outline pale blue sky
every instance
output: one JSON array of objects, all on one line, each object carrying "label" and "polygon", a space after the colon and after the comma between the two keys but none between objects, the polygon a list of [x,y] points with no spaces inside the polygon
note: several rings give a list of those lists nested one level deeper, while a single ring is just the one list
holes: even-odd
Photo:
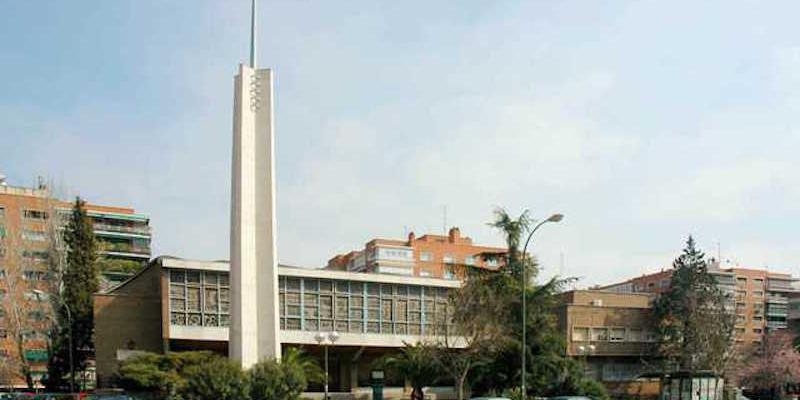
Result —
[{"label": "pale blue sky", "polygon": [[[668,266],[690,232],[711,255],[719,241],[723,256],[745,265],[799,273],[800,167],[800,28],[796,23],[800,3],[789,1],[587,1],[329,2],[261,0],[259,61],[276,70],[276,105],[279,259],[286,263],[318,267],[334,254],[358,247],[372,237],[402,237],[405,230],[441,232],[443,205],[447,205],[448,222],[481,243],[500,244],[500,236],[485,225],[497,204],[516,212],[527,206],[541,218],[556,210],[567,215],[563,223],[542,229],[535,245],[548,275],[559,270],[563,253],[563,275],[584,276],[584,284],[603,283]],[[108,0],[84,1],[0,1],[0,169],[16,184],[29,184],[41,174],[94,202],[127,205],[152,216],[155,253],[214,259],[227,258],[232,76],[247,54],[249,0],[204,1]]]}]

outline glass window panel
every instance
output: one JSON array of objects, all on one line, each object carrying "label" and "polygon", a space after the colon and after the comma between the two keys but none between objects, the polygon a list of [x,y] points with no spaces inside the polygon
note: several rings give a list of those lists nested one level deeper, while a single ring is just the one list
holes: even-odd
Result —
[{"label": "glass window panel", "polygon": [[611,330],[610,328],[610,333],[609,340],[613,342],[621,342],[625,340],[625,333],[626,333],[624,328],[612,328]]},{"label": "glass window panel", "polygon": [[380,301],[378,297],[369,297],[367,300],[367,307],[369,308],[376,309],[380,307]]},{"label": "glass window panel", "polygon": [[360,309],[351,309],[350,312],[350,318],[352,319],[356,319],[360,320],[363,319],[363,311]]},{"label": "glass window panel", "polygon": [[287,305],[287,316],[299,316],[300,314],[300,306],[298,305]]},{"label": "glass window panel", "polygon": [[304,315],[307,319],[310,318],[316,318],[319,316],[318,313],[318,307],[315,305],[305,305],[304,308]]},{"label": "glass window panel", "polygon": [[229,289],[220,289],[220,301],[230,301],[229,293]]},{"label": "glass window panel", "polygon": [[346,319],[348,314],[348,300],[347,296],[336,296],[336,318],[341,319]]},{"label": "glass window panel", "polygon": [[431,300],[425,300],[424,303],[424,311],[427,313],[433,313],[434,311],[434,302]]},{"label": "glass window panel", "polygon": [[287,318],[286,321],[286,329],[289,330],[300,330],[301,325],[300,324],[300,319],[298,318]]},{"label": "glass window panel", "polygon": [[408,327],[408,334],[415,335],[420,335],[420,325],[418,324],[409,324]]},{"label": "glass window panel", "polygon": [[170,282],[179,283],[184,283],[185,281],[185,272],[183,271],[170,271]]},{"label": "glass window panel", "polygon": [[367,325],[367,332],[370,333],[379,333],[379,324],[376,322],[368,322]]},{"label": "glass window panel", "polygon": [[409,294],[409,296],[415,297],[419,297],[421,293],[421,290],[419,286],[410,286],[408,290]]},{"label": "glass window panel", "polygon": [[406,320],[407,310],[408,305],[407,304],[407,300],[398,300],[396,306],[397,307],[396,311],[396,315],[395,317],[397,321],[404,321]]},{"label": "glass window panel", "polygon": [[395,333],[398,334],[406,334],[407,332],[407,325],[405,324],[401,324],[397,323],[399,324],[395,324]]},{"label": "glass window panel", "polygon": [[327,293],[329,293],[333,291],[333,285],[332,281],[328,280],[321,280],[319,288],[320,292]]},{"label": "glass window panel", "polygon": [[229,274],[227,273],[220,273],[219,276],[219,284],[222,286],[229,286]]},{"label": "glass window panel", "polygon": [[285,294],[287,304],[292,305],[299,305],[300,303],[300,294],[298,293],[289,292]]},{"label": "glass window panel", "polygon": [[280,328],[281,330],[285,330],[286,328],[286,323],[285,318],[281,318],[280,321]]},{"label": "glass window panel", "polygon": [[305,322],[304,330],[309,331],[318,331],[319,329],[318,321],[315,319],[306,319]]},{"label": "glass window panel", "polygon": [[174,325],[185,325],[186,323],[186,319],[185,314],[181,313],[171,313],[171,316],[170,323]]},{"label": "glass window panel", "polygon": [[[300,279],[298,278],[287,278],[287,290],[290,291],[299,291],[300,289]],[[290,325],[287,320],[287,326],[289,326]]]},{"label": "glass window panel", "polygon": [[361,282],[351,282],[350,286],[352,294],[363,294],[363,285],[365,285]]},{"label": "glass window panel", "polygon": [[200,311],[200,288],[193,288],[189,287],[191,288],[187,288],[187,306],[188,310],[193,311]]},{"label": "glass window panel", "polygon": [[218,316],[215,314],[205,314],[204,317],[204,321],[203,325],[206,326],[218,326]]},{"label": "glass window panel", "polygon": [[332,320],[322,319],[324,320],[320,320],[320,330],[327,331],[332,331],[333,329],[333,322]]},{"label": "glass window panel", "polygon": [[382,320],[387,321],[391,321],[392,317],[392,300],[390,299],[385,299],[381,301],[381,316]]},{"label": "glass window panel", "polygon": [[188,319],[187,325],[192,326],[201,326],[201,316],[202,315],[193,313],[194,314],[189,314]]},{"label": "glass window panel", "polygon": [[348,325],[347,321],[336,321],[335,324],[335,330],[338,332],[347,332],[348,330]]},{"label": "glass window panel", "polygon": [[204,272],[203,275],[203,281],[205,284],[212,285],[217,285],[218,281],[218,277],[217,273],[213,272]]},{"label": "glass window panel", "polygon": [[359,308],[359,309],[363,307],[363,297],[351,297],[350,305],[351,309],[355,308]]},{"label": "glass window panel", "polygon": [[414,311],[416,312],[420,311],[420,300],[414,299],[410,299],[409,302],[408,306],[410,311]]},{"label": "glass window panel", "polygon": [[367,284],[367,294],[370,295],[375,296],[379,295],[379,288],[378,284]]},{"label": "glass window panel", "polygon": [[421,320],[421,314],[418,312],[409,312],[409,321],[412,322],[419,323]]},{"label": "glass window panel", "polygon": [[393,289],[392,285],[386,284],[385,284],[381,286],[381,291],[382,295],[387,296],[391,296],[393,293]]},{"label": "glass window panel", "polygon": [[[230,311],[230,303],[228,302],[220,302],[220,312],[223,313],[229,313]],[[283,309],[281,309],[281,314],[283,314]]]},{"label": "glass window panel", "polygon": [[200,282],[200,275],[199,271],[187,271],[186,275],[186,279],[187,283],[192,283],[199,284]]},{"label": "glass window panel", "polygon": [[320,316],[323,318],[333,318],[333,307],[332,300],[333,302],[332,296],[328,295],[320,296]]},{"label": "glass window panel", "polygon": [[382,323],[381,324],[381,333],[390,334],[394,333],[393,332],[393,330],[392,323],[384,322]]},{"label": "glass window panel", "polygon": [[218,294],[217,289],[205,288],[205,295],[204,310],[208,312],[216,312],[218,307]]},{"label": "glass window panel", "polygon": [[348,282],[346,281],[337,281],[336,284],[336,292],[339,293],[349,293]]},{"label": "glass window panel", "polygon": [[305,279],[304,282],[304,290],[307,292],[315,292],[319,291],[319,281],[315,279]]},{"label": "glass window panel", "polygon": [[307,306],[316,306],[318,301],[318,295],[316,294],[304,294],[303,299],[304,297],[304,305]]},{"label": "glass window panel", "polygon": [[350,324],[350,332],[355,332],[359,333],[363,332],[363,323],[359,321],[351,321]]},{"label": "glass window panel", "polygon": [[170,287],[170,297],[175,298],[184,298],[185,294],[184,292],[185,288],[185,286],[180,284],[171,284]]},{"label": "glass window panel", "polygon": [[181,299],[170,299],[170,304],[171,310],[176,311],[184,311],[185,309],[185,300]]}]

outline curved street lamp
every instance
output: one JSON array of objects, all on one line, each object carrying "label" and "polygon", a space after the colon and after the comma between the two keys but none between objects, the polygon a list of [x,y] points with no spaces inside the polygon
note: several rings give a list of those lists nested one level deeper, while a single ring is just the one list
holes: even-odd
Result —
[{"label": "curved street lamp", "polygon": [[527,396],[526,387],[526,355],[527,351],[526,342],[526,297],[527,281],[525,272],[526,270],[524,262],[527,253],[527,248],[535,232],[543,225],[550,222],[556,223],[561,221],[564,217],[563,214],[557,213],[538,223],[530,232],[524,245],[522,253],[523,262],[521,276],[522,274],[522,357],[522,363],[521,382],[522,394],[525,398]]},{"label": "curved street lamp", "polygon": [[339,340],[339,335],[337,331],[326,332],[318,332],[314,337],[318,344],[324,346],[324,367],[325,371],[324,390],[324,395],[323,399],[328,400],[329,385],[328,358],[328,348],[329,344],[333,345]]}]

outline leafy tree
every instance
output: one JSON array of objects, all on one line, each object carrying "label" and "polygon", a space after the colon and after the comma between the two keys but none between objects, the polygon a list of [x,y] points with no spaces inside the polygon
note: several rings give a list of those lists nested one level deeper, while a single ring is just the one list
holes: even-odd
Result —
[{"label": "leafy tree", "polygon": [[184,376],[186,383],[181,392],[183,398],[187,400],[204,400],[208,399],[225,400],[242,400],[249,399],[249,383],[246,375],[238,363],[230,359],[219,357],[214,357],[206,362],[195,365],[185,369]]},{"label": "leafy tree", "polygon": [[117,373],[117,384],[124,389],[135,392],[153,392],[156,398],[163,399],[176,399],[180,397],[187,385],[188,372],[202,365],[211,363],[217,356],[210,352],[199,351],[191,352],[178,352],[162,355],[151,353],[143,353],[122,362]]},{"label": "leafy tree", "polygon": [[[512,218],[504,209],[498,209],[495,213],[495,219],[490,225],[500,230],[506,238],[507,252],[499,255],[489,255],[500,259],[502,266],[498,271],[479,271],[468,279],[461,292],[469,296],[466,304],[457,307],[454,314],[465,320],[474,316],[477,321],[508,330],[502,335],[508,339],[503,341],[490,361],[476,365],[472,373],[473,390],[477,393],[503,393],[514,387],[518,387],[521,380],[521,352],[526,351],[526,396],[572,395],[579,392],[578,388],[591,388],[583,391],[597,393],[599,398],[605,396],[604,391],[598,391],[598,384],[586,376],[576,361],[566,356],[566,344],[558,329],[556,316],[553,311],[558,303],[557,295],[572,280],[554,278],[542,284],[534,283],[539,271],[535,259],[528,254],[524,254],[520,247],[526,234],[530,233],[534,222],[526,211],[516,218]],[[525,346],[522,345],[522,301],[523,293],[525,298]],[[526,278],[523,283],[523,273]]]},{"label": "leafy tree", "polygon": [[745,359],[738,373],[741,384],[753,391],[776,394],[782,397],[786,385],[800,382],[800,354],[793,345],[791,335],[785,332],[777,331],[766,335],[760,347],[755,349]]},{"label": "leafy tree", "polygon": [[280,361],[272,359],[260,361],[249,371],[250,385],[250,399],[255,400],[294,400],[299,399],[301,394],[307,387],[309,382],[320,382],[324,380],[324,373],[315,361],[305,357],[299,349],[289,348],[283,355]]},{"label": "leafy tree", "polygon": [[726,308],[729,299],[717,285],[715,278],[708,273],[708,264],[703,253],[696,248],[694,239],[690,236],[682,253],[673,263],[674,271],[672,275],[670,290],[658,298],[654,306],[654,314],[658,323],[659,351],[666,361],[668,368],[688,371],[711,370],[720,374],[724,372],[732,354],[733,315]]},{"label": "leafy tree", "polygon": [[[96,263],[97,251],[92,224],[85,210],[85,202],[78,197],[75,202],[64,233],[64,241],[66,245],[66,268],[63,272],[61,293],[54,297],[54,307],[57,311],[57,330],[52,342],[52,351],[48,365],[48,374],[47,387],[53,390],[63,390],[67,385],[64,377],[70,372],[70,355],[72,358],[76,371],[85,371],[94,348],[93,339],[93,294],[98,290],[98,275]],[[74,383],[75,377],[70,375],[69,379]]]},{"label": "leafy tree", "polygon": [[382,360],[385,367],[407,380],[412,388],[410,400],[423,400],[424,396],[423,387],[431,385],[435,383],[438,376],[441,372],[436,358],[437,352],[437,347],[426,343],[406,344],[397,355],[388,356]]}]

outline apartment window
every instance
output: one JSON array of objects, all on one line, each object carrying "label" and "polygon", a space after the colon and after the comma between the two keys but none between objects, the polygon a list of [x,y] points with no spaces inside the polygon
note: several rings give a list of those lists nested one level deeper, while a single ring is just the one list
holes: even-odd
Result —
[{"label": "apartment window", "polygon": [[8,335],[7,332],[7,330],[5,329],[0,328],[0,339],[6,339]]},{"label": "apartment window", "polygon": [[651,343],[659,341],[658,340],[658,336],[656,332],[649,331],[645,331],[644,335],[645,337],[646,342],[651,342]]},{"label": "apartment window", "polygon": [[476,263],[475,257],[473,256],[469,256],[465,257],[465,264],[467,265],[474,266]]},{"label": "apartment window", "polygon": [[609,329],[609,341],[614,342],[623,342],[625,339],[625,329],[623,328],[613,328]]},{"label": "apartment window", "polygon": [[486,259],[486,265],[490,267],[497,267],[498,265],[498,260],[494,258],[490,258]]},{"label": "apartment window", "polygon": [[670,285],[670,280],[665,280],[667,279],[660,281],[660,287],[663,288],[668,288]]},{"label": "apartment window", "polygon": [[755,328],[754,330],[753,328],[753,333],[756,334],[762,334],[763,332],[763,330],[759,328]]},{"label": "apartment window", "polygon": [[6,270],[4,269],[0,269],[0,279],[5,278],[6,276]]},{"label": "apartment window", "polygon": [[47,219],[47,214],[45,211],[37,210],[26,209],[24,210],[23,211],[23,218],[33,220],[43,220]]},{"label": "apartment window", "polygon": [[650,289],[655,288],[655,283],[653,282],[649,282],[647,285],[648,288]]},{"label": "apartment window", "polygon": [[0,206],[0,218],[4,218],[6,213],[6,211],[5,207]]},{"label": "apartment window", "polygon": [[608,339],[608,329],[606,328],[592,328],[591,331],[591,340],[594,341],[607,341]]},{"label": "apartment window", "polygon": [[428,252],[421,252],[420,255],[420,261],[423,261],[428,262],[432,261],[432,253]]},{"label": "apartment window", "polygon": [[589,328],[581,327],[574,327],[572,331],[572,341],[577,342],[585,342],[589,340]]},{"label": "apartment window", "polygon": [[758,287],[763,287],[764,284],[764,280],[759,278],[753,280],[753,284]]},{"label": "apartment window", "polygon": [[745,315],[741,314],[737,314],[736,317],[736,324],[742,324],[744,323],[746,318]]},{"label": "apartment window", "polygon": [[754,316],[753,319],[753,321],[759,322],[763,321],[763,316]]},{"label": "apartment window", "polygon": [[22,235],[23,240],[35,241],[39,241],[41,242],[46,241],[47,237],[45,231],[29,230],[23,230]]},{"label": "apartment window", "polygon": [[31,261],[38,262],[42,262],[47,261],[49,257],[49,253],[47,251],[39,250],[32,250],[34,251],[25,250],[23,253],[23,257]]},{"label": "apartment window", "polygon": [[2,239],[6,237],[6,229],[4,225],[2,224],[0,224],[0,239]]},{"label": "apartment window", "polygon": [[737,276],[736,281],[737,286],[746,286],[747,282],[747,278],[745,277],[738,277]]},{"label": "apartment window", "polygon": [[453,280],[457,279],[456,278],[456,276],[453,271],[448,269],[444,273],[444,279]]},{"label": "apartment window", "polygon": [[445,254],[443,258],[443,262],[446,263],[450,264],[455,263],[455,259],[453,255],[449,254]]},{"label": "apartment window", "polygon": [[753,294],[753,296],[758,297],[763,297],[763,291],[754,291]]},{"label": "apartment window", "polygon": [[629,329],[628,332],[628,337],[627,341],[632,342],[643,342],[645,338],[644,339],[643,330],[641,329],[635,328],[633,329]]},{"label": "apartment window", "polygon": [[31,270],[24,270],[23,272],[23,276],[22,276],[24,280],[33,281],[46,281],[47,279],[47,274],[45,271]]}]

